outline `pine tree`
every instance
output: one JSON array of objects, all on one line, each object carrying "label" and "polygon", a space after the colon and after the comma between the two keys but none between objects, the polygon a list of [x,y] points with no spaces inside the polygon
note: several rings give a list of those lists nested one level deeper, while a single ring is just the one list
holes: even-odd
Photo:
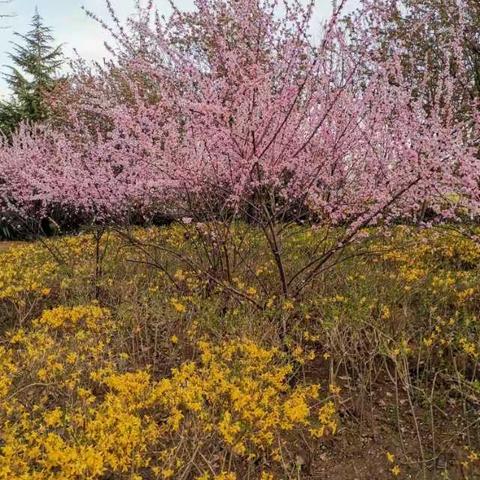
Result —
[{"label": "pine tree", "polygon": [[46,120],[49,116],[50,110],[45,100],[45,95],[53,89],[58,81],[58,72],[63,63],[62,46],[53,46],[54,39],[50,28],[44,25],[43,20],[37,9],[31,23],[32,29],[26,34],[14,33],[23,41],[19,43],[13,43],[14,50],[9,56],[14,65],[9,67],[10,71],[5,77],[13,95],[9,101],[0,104],[0,128],[6,135],[10,134],[18,125],[22,121],[36,122]]}]

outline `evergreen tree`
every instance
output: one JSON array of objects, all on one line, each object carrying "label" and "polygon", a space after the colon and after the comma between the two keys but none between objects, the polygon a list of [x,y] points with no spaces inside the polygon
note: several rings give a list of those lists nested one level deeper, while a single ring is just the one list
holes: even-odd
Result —
[{"label": "evergreen tree", "polygon": [[9,56],[13,63],[9,72],[5,76],[12,93],[12,98],[8,101],[0,104],[0,129],[7,135],[11,133],[21,121],[29,121],[33,122],[45,120],[49,117],[50,110],[44,96],[53,89],[58,81],[58,73],[63,61],[62,46],[53,46],[54,41],[50,28],[44,25],[43,20],[37,9],[31,23],[32,29],[26,34],[14,33],[21,39],[21,43],[13,43],[14,50]]}]

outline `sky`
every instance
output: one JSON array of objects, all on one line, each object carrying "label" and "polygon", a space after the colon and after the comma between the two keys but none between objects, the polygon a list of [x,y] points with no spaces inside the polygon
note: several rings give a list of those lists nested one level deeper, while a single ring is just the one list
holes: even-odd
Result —
[{"label": "sky", "polygon": [[[74,48],[86,60],[100,60],[107,55],[104,44],[108,36],[101,26],[88,17],[82,9],[82,6],[93,12],[108,22],[109,18],[105,4],[105,0],[11,0],[10,4],[4,5],[0,1],[0,13],[15,13],[13,17],[0,19],[0,72],[8,71],[5,66],[9,64],[8,52],[12,49],[11,41],[16,41],[14,32],[25,33],[30,29],[29,24],[37,6],[44,20],[45,24],[51,27],[57,44],[63,44],[66,56],[72,56]],[[120,18],[124,19],[133,12],[135,0],[112,0],[115,10]],[[316,9],[314,23],[320,24],[329,14],[331,10],[330,0],[317,0],[318,5]],[[156,4],[160,11],[168,13],[168,0],[156,0]],[[188,9],[192,7],[193,0],[177,0],[176,4],[181,8]],[[4,80],[0,77],[0,97],[8,93]],[[358,0],[351,0],[353,6]]]}]

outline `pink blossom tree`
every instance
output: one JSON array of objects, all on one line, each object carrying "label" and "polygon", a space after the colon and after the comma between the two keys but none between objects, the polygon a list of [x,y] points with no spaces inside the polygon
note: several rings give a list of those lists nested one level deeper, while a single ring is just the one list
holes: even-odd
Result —
[{"label": "pink blossom tree", "polygon": [[[475,154],[474,125],[455,116],[452,109],[453,89],[449,71],[444,74],[437,90],[442,99],[427,109],[402,73],[401,53],[393,44],[387,59],[373,55],[381,40],[362,26],[362,16],[353,16],[358,49],[352,50],[347,27],[340,21],[345,1],[340,4],[326,24],[317,43],[310,35],[314,1],[303,7],[297,2],[286,2],[281,9],[278,0],[196,0],[194,13],[174,9],[168,20],[162,20],[149,5],[126,29],[120,24],[112,33],[117,42],[112,61],[97,71],[80,74],[76,88],[78,101],[67,109],[68,127],[62,131],[21,129],[11,144],[2,146],[0,193],[3,199],[15,199],[17,207],[27,211],[32,205],[56,203],[85,212],[97,221],[112,221],[121,225],[133,210],[148,215],[162,209],[194,220],[186,226],[208,245],[210,266],[203,268],[191,258],[185,260],[196,270],[208,275],[216,285],[241,295],[230,283],[236,267],[245,261],[232,254],[238,218],[258,224],[277,268],[279,292],[285,298],[296,297],[335,260],[366,226],[383,224],[394,218],[417,219],[426,201],[440,218],[455,216],[463,208],[476,215],[479,165]],[[311,227],[320,226],[333,234],[328,240],[322,235],[319,243],[300,259],[294,272],[285,265],[284,239],[301,223]],[[374,12],[366,1],[363,16]]]}]

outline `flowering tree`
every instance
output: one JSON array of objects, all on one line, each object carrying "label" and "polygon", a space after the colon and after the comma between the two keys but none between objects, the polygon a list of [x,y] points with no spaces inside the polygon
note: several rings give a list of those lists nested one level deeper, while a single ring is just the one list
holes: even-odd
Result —
[{"label": "flowering tree", "polygon": [[[309,34],[314,2],[302,7],[298,2],[287,2],[282,10],[277,0],[197,0],[194,13],[175,9],[165,22],[148,6],[127,29],[118,24],[118,31],[112,31],[118,46],[111,49],[115,59],[97,72],[80,75],[72,109],[65,105],[68,128],[63,131],[21,129],[11,145],[2,146],[0,195],[24,211],[40,203],[44,208],[54,203],[83,211],[96,221],[124,223],[134,211],[149,215],[161,209],[187,217],[196,239],[208,243],[212,268],[202,269],[216,284],[239,293],[231,285],[233,243],[238,232],[235,221],[241,219],[256,223],[263,233],[277,269],[281,296],[297,297],[365,227],[384,223],[392,218],[417,218],[426,200],[441,218],[452,217],[463,207],[474,213],[479,169],[474,147],[472,123],[457,118],[452,112],[452,92],[449,71],[444,74],[437,90],[443,99],[427,110],[402,71],[401,52],[392,47],[388,58],[373,55],[382,40],[362,24],[361,15],[352,17],[358,48],[353,51],[345,25],[340,21],[345,2],[341,2],[324,27],[318,43]],[[283,240],[301,222],[309,226],[337,227],[327,242],[323,234],[319,242],[299,263],[296,271],[285,270]],[[371,14],[374,9],[365,2],[363,14]],[[191,267],[200,271],[199,265],[190,258]]]},{"label": "flowering tree", "polygon": [[[400,53],[404,73],[417,95],[423,96],[426,106],[438,100],[438,87],[441,87],[447,73],[455,93],[454,109],[465,116],[471,110],[472,98],[478,98],[480,91],[480,39],[479,35],[480,5],[476,0],[361,0],[362,8],[353,15],[364,13],[367,8],[372,15],[363,15],[361,28],[380,38],[380,47],[375,54],[380,55],[389,55],[393,48]],[[352,36],[355,41],[355,30],[359,19],[354,19]],[[358,46],[362,51],[364,47],[361,42]]]}]

